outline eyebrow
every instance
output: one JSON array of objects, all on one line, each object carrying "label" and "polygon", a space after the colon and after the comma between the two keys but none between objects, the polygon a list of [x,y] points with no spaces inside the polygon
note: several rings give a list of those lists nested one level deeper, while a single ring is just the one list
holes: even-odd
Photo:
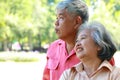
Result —
[{"label": "eyebrow", "polygon": [[64,16],[64,13],[60,13],[59,16]]},{"label": "eyebrow", "polygon": [[82,36],[88,36],[85,34],[81,34],[83,35],[79,35]]},{"label": "eyebrow", "polygon": [[82,37],[87,37],[87,35],[85,34],[81,34],[83,35],[80,35],[76,38],[78,39]]},{"label": "eyebrow", "polygon": [[59,14],[55,16],[64,16],[64,14],[62,13]]}]

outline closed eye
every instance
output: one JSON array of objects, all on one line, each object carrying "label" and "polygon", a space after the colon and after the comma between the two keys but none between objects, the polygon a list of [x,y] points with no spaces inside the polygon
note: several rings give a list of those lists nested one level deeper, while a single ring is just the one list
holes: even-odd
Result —
[{"label": "closed eye", "polygon": [[87,38],[84,36],[80,38],[81,40]]},{"label": "closed eye", "polygon": [[77,44],[78,40],[78,38],[76,41]]},{"label": "closed eye", "polygon": [[79,37],[76,41],[76,43],[84,39],[86,39],[86,36],[83,36]]}]

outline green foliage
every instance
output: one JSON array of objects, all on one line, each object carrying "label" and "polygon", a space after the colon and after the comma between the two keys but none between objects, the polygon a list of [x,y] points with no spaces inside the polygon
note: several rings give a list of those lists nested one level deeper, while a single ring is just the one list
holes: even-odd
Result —
[{"label": "green foliage", "polygon": [[[56,35],[54,31],[54,22],[56,18],[55,11],[56,4],[62,0],[0,0],[0,38],[0,42],[2,43],[6,43],[3,45],[6,45],[13,42],[15,40],[19,41],[22,44],[28,43],[31,47],[37,47],[45,45],[50,43],[56,39],[57,39]],[[119,28],[120,22],[120,1],[118,0],[84,0],[87,4],[89,6],[90,12],[90,21],[93,20],[97,20],[103,23],[113,36],[114,39],[117,44],[120,45],[120,36],[117,34],[120,34],[119,29],[120,31],[120,26]]]},{"label": "green foliage", "polygon": [[[43,43],[49,43],[55,39],[55,35],[47,35],[49,34],[53,34],[53,25],[52,25],[55,18],[54,15],[55,15],[54,12],[53,7],[55,4],[49,4],[53,2],[50,1],[50,3],[45,0],[40,1],[40,0],[8,0],[1,0],[0,3],[1,12],[0,13],[0,29],[1,27],[0,33],[1,33],[0,37],[0,41],[3,42],[7,40],[7,43],[12,42],[15,40],[17,40],[21,43],[23,44],[26,43],[33,44],[35,45],[42,42]],[[39,46],[42,44],[37,45]],[[51,40],[48,40],[49,39]]]},{"label": "green foliage", "polygon": [[89,21],[95,20],[99,21],[104,24],[107,29],[111,34],[113,39],[117,45],[118,46],[120,46],[120,36],[117,34],[120,34],[120,33],[119,29],[120,30],[119,24],[120,26],[120,1],[118,0],[94,0],[88,1],[90,0],[85,0],[89,6],[90,17]]}]

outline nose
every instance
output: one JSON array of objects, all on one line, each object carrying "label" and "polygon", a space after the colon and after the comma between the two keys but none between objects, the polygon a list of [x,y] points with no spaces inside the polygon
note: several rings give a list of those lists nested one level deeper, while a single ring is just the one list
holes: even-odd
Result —
[{"label": "nose", "polygon": [[74,49],[76,52],[76,49],[82,44],[80,42],[76,42],[75,45]]},{"label": "nose", "polygon": [[78,43],[76,43],[76,46],[80,46],[80,44]]},{"label": "nose", "polygon": [[75,46],[80,46],[81,45],[80,41],[77,40],[76,44],[75,42]]},{"label": "nose", "polygon": [[55,26],[58,26],[59,24],[58,18],[55,22]]}]

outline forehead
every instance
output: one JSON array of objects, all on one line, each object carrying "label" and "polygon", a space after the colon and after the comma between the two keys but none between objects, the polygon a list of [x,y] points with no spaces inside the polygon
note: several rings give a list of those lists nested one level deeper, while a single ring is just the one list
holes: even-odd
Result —
[{"label": "forehead", "polygon": [[64,15],[62,16],[68,15],[68,13],[66,9],[60,9],[56,10],[56,15]]},{"label": "forehead", "polygon": [[83,36],[90,36],[91,34],[91,30],[89,29],[85,29],[81,31],[80,31],[78,35],[78,37]]}]

